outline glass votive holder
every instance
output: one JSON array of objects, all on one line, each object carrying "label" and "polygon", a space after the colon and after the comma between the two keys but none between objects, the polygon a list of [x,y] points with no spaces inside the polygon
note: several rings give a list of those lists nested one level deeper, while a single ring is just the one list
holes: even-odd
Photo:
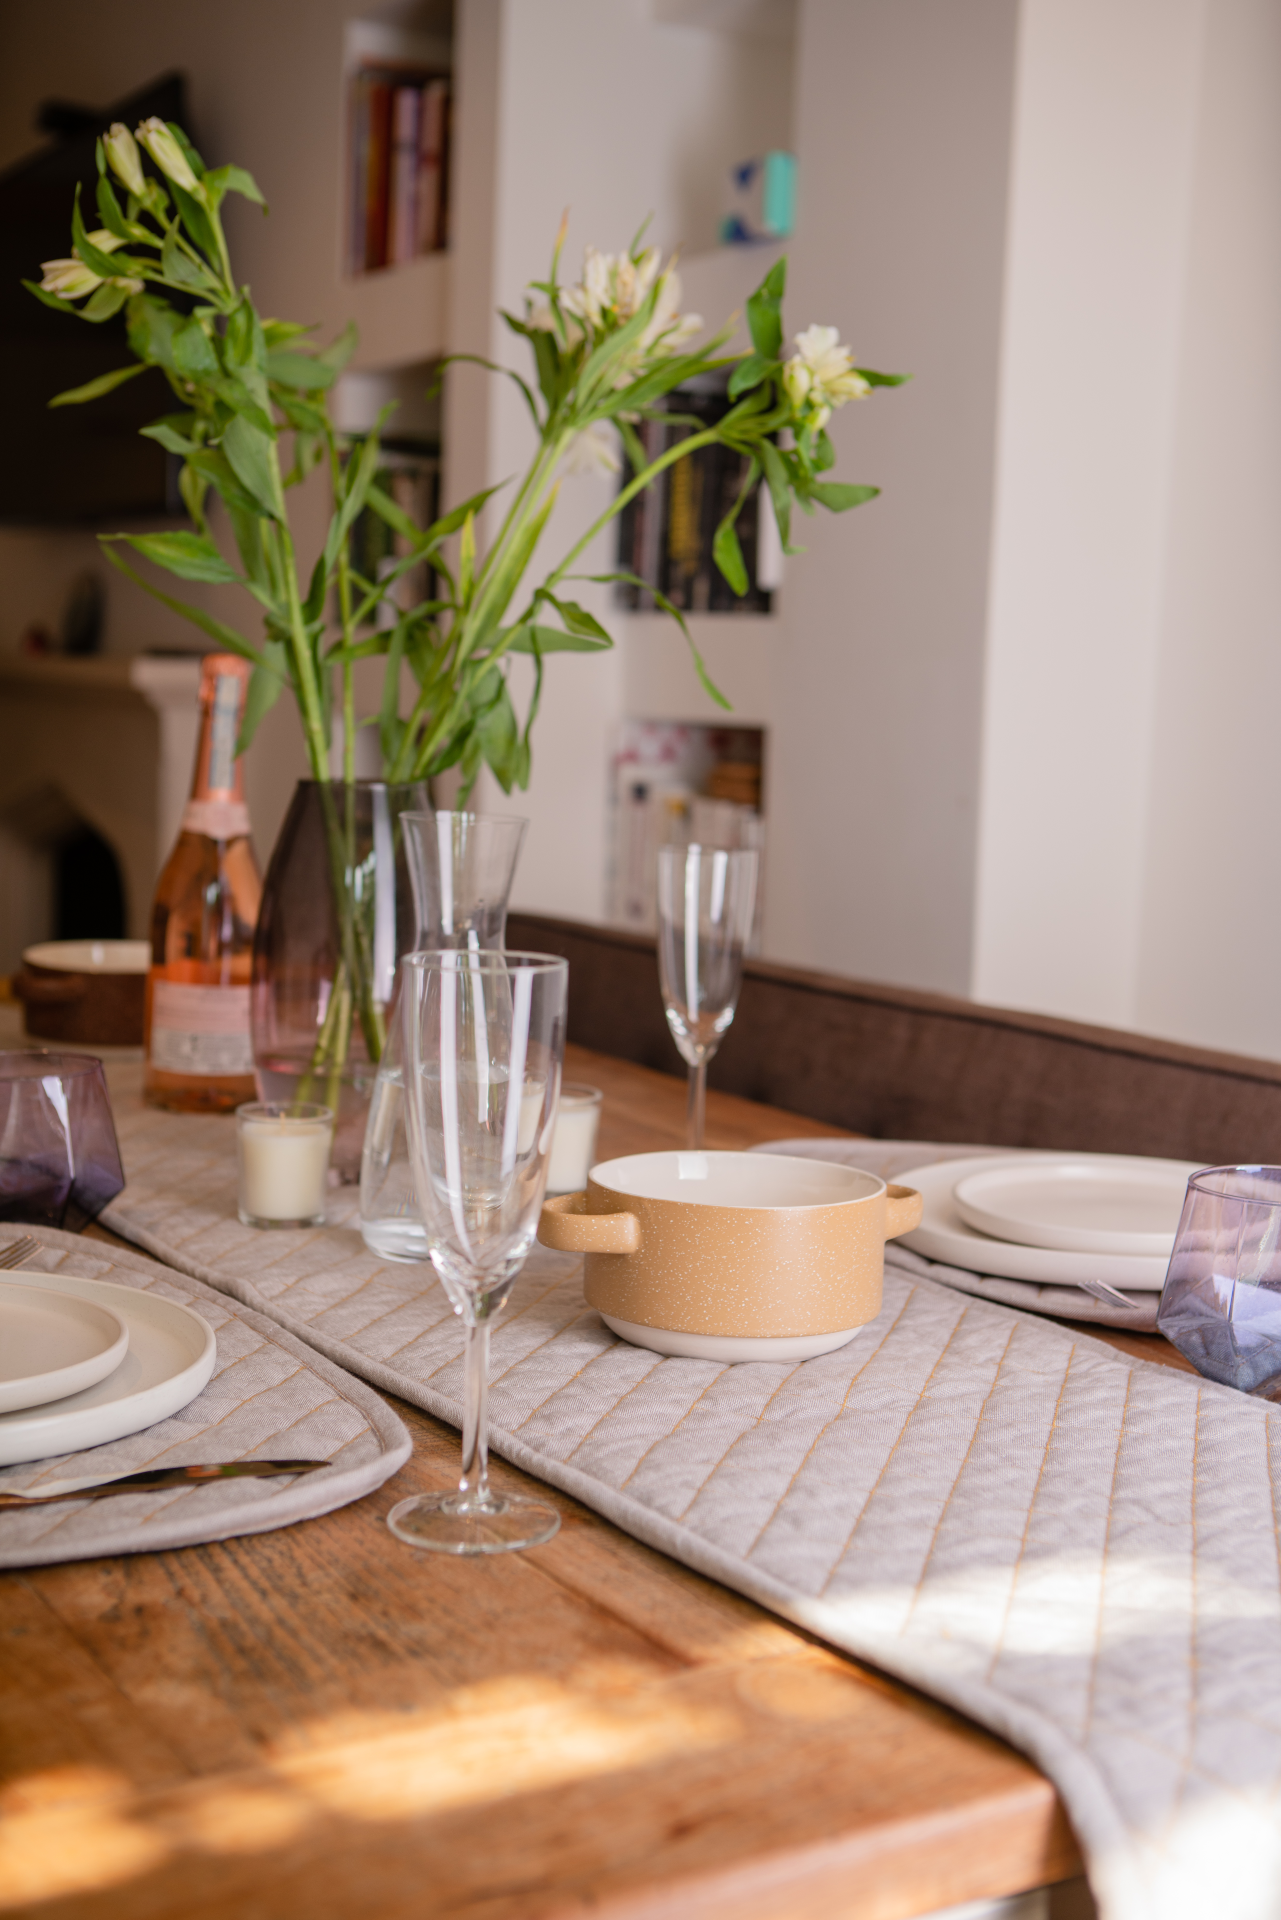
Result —
[{"label": "glass votive holder", "polygon": [[549,1161],[547,1192],[551,1194],[577,1192],[586,1189],[590,1167],[593,1163],[603,1097],[601,1090],[583,1083],[563,1082],[561,1089],[554,1136]]},{"label": "glass votive holder", "polygon": [[1222,1384],[1273,1399],[1281,1395],[1281,1168],[1259,1165],[1201,1169],[1190,1180],[1157,1315],[1158,1328],[1203,1375]]},{"label": "glass votive holder", "polygon": [[35,1050],[0,1052],[0,1220],[46,1225],[74,1232],[81,1232],[123,1188],[125,1183],[102,1060],[93,1055]]},{"label": "glass votive holder", "polygon": [[324,1225],[328,1169],[334,1122],[333,1111],[322,1105],[298,1102],[289,1104],[251,1103],[236,1108],[238,1175],[238,1211],[241,1222],[254,1228],[303,1228]]}]

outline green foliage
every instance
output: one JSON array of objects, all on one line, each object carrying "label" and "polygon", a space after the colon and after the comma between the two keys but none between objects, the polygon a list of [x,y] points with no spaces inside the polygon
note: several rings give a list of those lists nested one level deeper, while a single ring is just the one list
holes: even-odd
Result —
[{"label": "green foliage", "polygon": [[[563,590],[574,578],[641,583],[684,633],[701,685],[724,708],[678,608],[629,574],[575,575],[569,569],[621,508],[672,464],[717,441],[746,459],[747,483],[715,532],[714,561],[737,594],[750,585],[736,523],[761,476],[787,552],[793,505],[843,512],[874,497],[878,489],[822,478],[836,461],[825,419],[850,394],[819,373],[799,383],[784,348],[785,261],[775,263],[745,306],[752,351],[725,355],[730,328],[695,347],[676,309],[675,282],[639,234],[626,255],[595,258],[574,288],[558,281],[563,229],[545,281],[533,283],[524,313],[502,317],[533,358],[532,379],[475,355],[453,356],[506,375],[519,389],[538,437],[528,471],[508,487],[502,520],[490,530],[492,487],[421,527],[379,484],[384,420],[355,441],[334,427],[327,396],[357,345],[353,327],[322,348],[299,323],[263,318],[232,273],[220,212],[228,192],[267,208],[253,176],[233,164],[208,170],[180,127],[143,138],[163,180],[122,158],[118,134],[98,143],[95,199],[100,228],[87,232],[77,191],[71,219],[72,260],[47,265],[45,283],[24,282],[45,304],[97,323],[124,309],[132,362],[54,399],[53,406],[90,403],[151,366],[166,379],[178,406],[142,431],[183,461],[180,487],[192,530],[104,536],[110,562],[217,643],[253,661],[242,746],[287,686],[297,699],[315,776],[326,781],[335,698],[342,701],[348,756],[355,731],[352,668],[360,658],[384,659],[383,695],[376,723],[386,777],[410,781],[459,765],[466,792],[486,764],[506,791],[526,785],[547,655],[606,653],[614,641],[593,613]],[[553,567],[535,561],[555,507],[565,455],[580,436],[606,422],[618,428],[631,469],[612,502]],[[713,427],[702,423],[649,462],[635,422],[661,414],[676,389],[716,371],[726,372],[730,409]],[[261,637],[253,641],[205,608],[170,597],[125,558],[123,550],[180,580],[247,592],[261,617]],[[322,465],[328,472],[332,506],[323,546],[300,570],[286,493]],[[378,515],[396,541],[395,558],[377,580],[362,579],[350,562],[351,529],[364,511]],[[512,658],[533,668],[523,722],[513,703]],[[904,377],[851,368],[843,348],[834,364],[872,387],[895,386]],[[407,580],[434,577],[431,597],[403,605]],[[401,714],[402,668],[416,687],[410,712]],[[220,501],[224,518],[210,523],[210,497]]]}]

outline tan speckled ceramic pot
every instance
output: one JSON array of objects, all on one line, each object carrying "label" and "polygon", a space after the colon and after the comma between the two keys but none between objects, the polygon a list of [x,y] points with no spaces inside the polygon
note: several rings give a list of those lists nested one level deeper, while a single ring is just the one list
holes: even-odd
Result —
[{"label": "tan speckled ceramic pot", "polygon": [[586,1191],[553,1199],[544,1206],[537,1237],[547,1246],[585,1253],[585,1297],[619,1335],[660,1352],[723,1360],[801,1360],[846,1344],[881,1308],[884,1240],[915,1228],[921,1217],[920,1195],[853,1168],[799,1157],[725,1152],[665,1152],[627,1156],[593,1167]]}]

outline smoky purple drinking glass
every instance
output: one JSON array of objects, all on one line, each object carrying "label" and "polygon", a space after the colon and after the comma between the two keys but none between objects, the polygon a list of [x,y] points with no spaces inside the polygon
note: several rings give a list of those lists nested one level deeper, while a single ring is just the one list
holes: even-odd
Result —
[{"label": "smoky purple drinking glass", "polygon": [[1230,1166],[1204,1169],[1190,1179],[1158,1310],[1158,1328],[1202,1374],[1220,1383],[1269,1398],[1281,1398],[1281,1166]]},{"label": "smoky purple drinking glass", "polygon": [[102,1061],[95,1056],[44,1051],[0,1052],[0,1219],[81,1231],[125,1185]]}]

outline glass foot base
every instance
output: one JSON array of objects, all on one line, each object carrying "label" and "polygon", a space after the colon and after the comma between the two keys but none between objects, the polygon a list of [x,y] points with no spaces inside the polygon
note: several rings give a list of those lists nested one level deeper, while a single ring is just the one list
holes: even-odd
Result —
[{"label": "glass foot base", "polygon": [[560,1528],[560,1513],[548,1504],[516,1496],[492,1496],[489,1506],[460,1509],[458,1494],[413,1496],[397,1504],[386,1517],[388,1526],[395,1536],[416,1548],[462,1556],[496,1554],[524,1549],[549,1541]]}]

